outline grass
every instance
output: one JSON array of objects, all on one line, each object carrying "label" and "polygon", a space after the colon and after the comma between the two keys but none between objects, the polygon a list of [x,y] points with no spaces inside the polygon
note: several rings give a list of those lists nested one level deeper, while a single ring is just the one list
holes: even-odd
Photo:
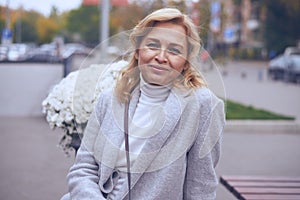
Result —
[{"label": "grass", "polygon": [[274,113],[266,110],[261,109],[257,109],[252,106],[246,106],[236,102],[234,102],[230,100],[226,100],[225,102],[226,114],[226,119],[231,120],[233,119],[238,120],[244,120],[248,119],[257,120],[295,120],[295,118],[293,117],[283,115]]}]

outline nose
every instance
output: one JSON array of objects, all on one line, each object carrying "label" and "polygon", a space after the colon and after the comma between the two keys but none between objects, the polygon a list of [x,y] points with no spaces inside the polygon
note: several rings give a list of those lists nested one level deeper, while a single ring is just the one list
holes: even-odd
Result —
[{"label": "nose", "polygon": [[156,54],[155,59],[158,63],[167,63],[167,59],[166,50],[162,49],[160,49],[160,51]]}]

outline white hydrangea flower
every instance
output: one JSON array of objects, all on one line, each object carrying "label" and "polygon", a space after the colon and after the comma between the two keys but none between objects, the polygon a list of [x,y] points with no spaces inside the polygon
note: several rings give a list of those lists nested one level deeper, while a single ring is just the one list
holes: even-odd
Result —
[{"label": "white hydrangea flower", "polygon": [[52,91],[48,95],[46,99],[42,101],[42,112],[46,115],[46,119],[51,129],[58,127],[64,129],[67,135],[70,135],[75,130],[82,135],[85,126],[94,107],[94,104],[103,90],[113,87],[116,79],[120,70],[128,64],[126,61],[119,61],[119,62],[107,65],[101,64],[94,64],[87,68],[72,72],[53,87]]}]

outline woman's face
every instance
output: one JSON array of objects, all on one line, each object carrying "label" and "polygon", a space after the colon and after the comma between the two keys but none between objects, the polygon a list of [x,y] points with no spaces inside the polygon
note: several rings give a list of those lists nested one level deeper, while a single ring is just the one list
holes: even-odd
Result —
[{"label": "woman's face", "polygon": [[174,23],[168,22],[161,22],[156,24],[152,30],[144,37],[140,45],[140,47],[136,52],[135,56],[138,61],[139,68],[145,81],[150,84],[161,85],[165,85],[175,80],[181,73],[184,68],[186,63],[187,53],[187,43],[186,32],[183,26]]}]

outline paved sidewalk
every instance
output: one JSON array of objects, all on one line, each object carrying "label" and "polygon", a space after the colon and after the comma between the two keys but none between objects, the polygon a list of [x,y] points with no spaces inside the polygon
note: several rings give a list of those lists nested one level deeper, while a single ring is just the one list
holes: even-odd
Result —
[{"label": "paved sidewalk", "polygon": [[[300,177],[300,133],[276,133],[244,132],[225,132],[223,140],[221,159],[217,167],[217,175],[252,175],[275,176],[296,176]],[[219,185],[217,193],[217,200],[236,200],[231,194],[223,185]]]},{"label": "paved sidewalk", "polygon": [[74,157],[66,157],[60,148],[56,147],[59,141],[62,133],[59,129],[52,131],[49,127],[44,118],[40,117],[0,117],[0,157],[1,161],[0,166],[0,200],[58,200],[67,190],[66,179],[66,175],[69,168],[74,161]]},{"label": "paved sidewalk", "polygon": [[275,134],[282,133],[296,133],[300,134],[300,120],[229,120],[226,122],[225,131],[228,132],[237,132],[241,133],[245,132],[258,133],[271,133]]},{"label": "paved sidewalk", "polygon": [[[0,128],[1,132],[0,149],[0,200],[58,200],[67,190],[66,175],[74,160],[74,156],[66,157],[62,151],[57,145],[62,134],[61,129],[51,130],[43,117],[0,117]],[[224,132],[222,157],[217,168],[218,175],[230,174],[253,175],[267,175],[300,176],[300,134],[286,132],[277,134],[245,132]],[[233,196],[220,185],[218,189],[218,200],[233,200]]]}]

